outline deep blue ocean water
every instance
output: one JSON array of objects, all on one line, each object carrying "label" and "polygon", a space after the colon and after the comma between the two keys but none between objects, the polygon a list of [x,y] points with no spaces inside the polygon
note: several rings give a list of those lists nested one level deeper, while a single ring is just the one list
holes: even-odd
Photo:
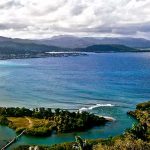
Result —
[{"label": "deep blue ocean water", "polygon": [[[109,123],[105,126],[98,127],[83,133],[78,133],[55,135],[45,138],[37,138],[24,136],[19,140],[17,144],[51,144],[74,140],[74,135],[80,135],[84,138],[96,138],[112,136],[117,134],[121,134],[124,130],[132,125],[133,119],[126,115],[126,111],[134,109],[136,104],[140,102],[150,100],[150,53],[106,53],[96,54],[92,53],[87,56],[67,57],[56,57],[32,59],[12,60],[8,60],[0,61],[0,106],[17,107],[15,106],[32,108],[35,107],[44,107],[72,109],[86,110],[101,115],[109,116],[115,118],[116,122]],[[0,139],[1,143],[6,143],[4,142],[16,134],[11,129],[1,126],[0,129]]]}]

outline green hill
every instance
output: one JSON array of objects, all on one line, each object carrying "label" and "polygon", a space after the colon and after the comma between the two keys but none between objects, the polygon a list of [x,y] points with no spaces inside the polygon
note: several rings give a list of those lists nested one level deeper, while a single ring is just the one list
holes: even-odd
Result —
[{"label": "green hill", "polygon": [[98,52],[96,53],[105,52],[135,52],[140,50],[133,48],[127,46],[114,44],[102,44],[100,45],[95,45],[89,46],[85,48],[80,48],[75,50],[81,51],[88,52]]}]

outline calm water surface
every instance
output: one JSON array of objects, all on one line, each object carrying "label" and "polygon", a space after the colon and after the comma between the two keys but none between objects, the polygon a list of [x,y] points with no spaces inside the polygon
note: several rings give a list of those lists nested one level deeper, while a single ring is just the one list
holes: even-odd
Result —
[{"label": "calm water surface", "polygon": [[[47,107],[56,108],[77,109],[84,110],[112,117],[113,117],[117,120],[113,123],[109,123],[105,126],[95,128],[86,132],[66,134],[54,135],[44,138],[39,138],[23,136],[19,141],[10,148],[14,147],[21,144],[38,144],[47,145],[69,141],[73,141],[75,135],[79,135],[85,138],[98,138],[111,136],[122,133],[125,128],[131,127],[133,120],[126,115],[127,111],[135,108],[135,105],[140,102],[145,101],[150,99],[150,53],[111,53],[107,54],[103,53],[104,54],[89,54],[89,56],[67,57],[47,58],[0,61],[0,106],[16,107],[16,106],[32,108],[35,107]],[[4,145],[6,141],[10,139],[15,135],[14,131],[6,127],[0,126],[0,146]]]}]

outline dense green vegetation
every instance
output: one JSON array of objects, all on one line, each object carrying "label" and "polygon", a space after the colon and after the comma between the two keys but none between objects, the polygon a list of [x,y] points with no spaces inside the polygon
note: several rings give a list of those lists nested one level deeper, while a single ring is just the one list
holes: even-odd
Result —
[{"label": "dense green vegetation", "polygon": [[[138,110],[148,111],[149,113],[150,109],[150,101],[147,102],[138,104],[136,108]],[[136,111],[135,110],[135,112],[136,112]]]},{"label": "dense green vegetation", "polygon": [[94,115],[95,114],[90,114],[86,112],[79,113],[78,111],[77,113],[73,112],[71,113],[67,111],[61,111],[59,114],[54,116],[54,120],[56,123],[56,131],[59,132],[66,132],[77,131],[81,131],[94,127],[92,126],[96,126],[104,124],[106,121],[103,117],[99,117]]},{"label": "dense green vegetation", "polygon": [[[24,130],[26,130],[26,134],[37,136],[37,135],[42,136],[50,135],[53,130],[57,132],[58,133],[62,133],[78,131],[84,131],[84,130],[92,128],[94,126],[98,126],[106,123],[107,121],[105,118],[94,115],[87,112],[81,112],[83,113],[77,112],[71,112],[58,109],[52,112],[53,111],[49,108],[37,108],[32,110],[25,108],[7,108],[1,107],[0,110],[0,116],[1,116],[9,121],[5,124],[14,129],[18,132]],[[2,123],[4,122],[3,118]]]},{"label": "dense green vegetation", "polygon": [[51,135],[52,129],[50,127],[46,127],[44,126],[42,127],[33,127],[26,130],[26,134],[28,135],[37,136],[47,136]]},{"label": "dense green vegetation", "polygon": [[[138,120],[138,123],[133,125],[133,127],[125,131],[124,134],[118,136],[112,137],[106,139],[86,140],[85,140],[80,137],[76,137],[76,141],[72,143],[66,143],[50,146],[52,147],[40,146],[39,145],[39,149],[42,150],[149,150],[150,148],[150,101],[144,103],[138,104],[135,111],[131,111],[127,113],[132,116]],[[14,150],[24,150],[30,147],[28,146],[20,146]]]},{"label": "dense green vegetation", "polygon": [[9,120],[4,116],[0,116],[0,124],[3,125],[8,125],[9,124]]},{"label": "dense green vegetation", "polygon": [[57,108],[55,112],[51,112],[53,111],[49,108],[37,108],[30,110],[32,109],[23,108],[25,107],[21,108],[17,107],[18,108],[11,107],[13,108],[9,107],[11,108],[1,107],[0,108],[0,114],[1,116],[10,117],[23,117],[25,116],[39,118],[47,118],[52,117],[55,113],[56,111],[57,113]]},{"label": "dense green vegetation", "polygon": [[141,139],[145,141],[150,141],[150,101],[143,103],[137,105],[136,109],[135,111],[131,111],[127,113],[132,116],[137,119],[138,119],[139,123],[138,124],[133,126],[131,130],[130,128],[128,131],[128,133],[132,133],[134,135],[132,135],[134,138]]}]

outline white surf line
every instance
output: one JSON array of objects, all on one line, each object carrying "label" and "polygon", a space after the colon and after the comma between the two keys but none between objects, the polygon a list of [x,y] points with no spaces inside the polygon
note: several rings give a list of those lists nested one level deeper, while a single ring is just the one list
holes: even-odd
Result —
[{"label": "white surf line", "polygon": [[79,109],[79,112],[91,110],[95,108],[104,107],[114,107],[116,105],[108,104],[98,104],[88,107],[83,107]]}]

